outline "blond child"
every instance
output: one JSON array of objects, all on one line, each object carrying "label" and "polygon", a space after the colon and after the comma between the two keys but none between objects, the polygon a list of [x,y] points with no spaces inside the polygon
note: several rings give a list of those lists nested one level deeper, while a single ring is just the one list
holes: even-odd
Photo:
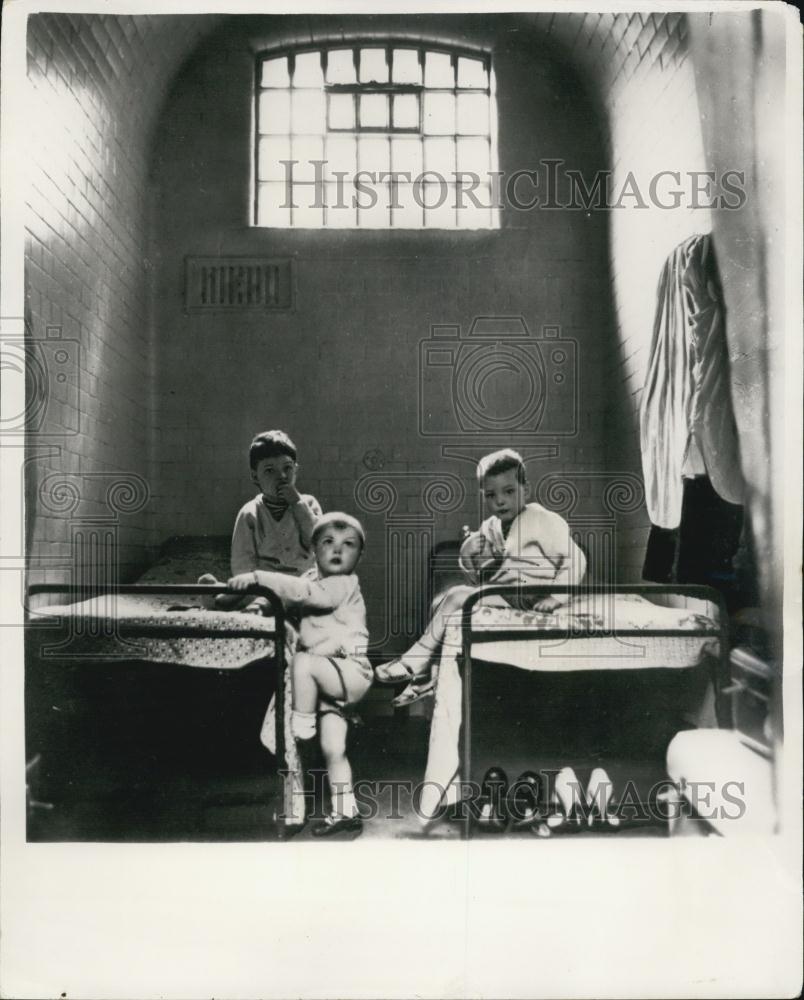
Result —
[{"label": "blond child", "polygon": [[[397,706],[410,704],[434,692],[432,669],[439,656],[447,624],[460,610],[467,598],[479,584],[580,584],[586,571],[586,558],[571,537],[568,524],[559,514],[549,511],[536,502],[528,502],[529,486],[522,457],[513,449],[505,449],[486,456],[478,462],[477,477],[488,515],[478,530],[467,535],[460,549],[459,563],[471,586],[458,585],[447,590],[435,603],[433,616],[424,635],[397,659],[376,668],[376,677],[381,683],[396,684],[408,680],[408,685],[392,702]],[[568,601],[568,594],[545,596],[530,604],[534,609],[546,613],[553,612]]]},{"label": "blond child", "polygon": [[318,733],[328,775],[333,810],[321,825],[313,828],[313,836],[326,836],[341,832],[358,833],[363,829],[352,788],[352,770],[346,754],[347,723],[342,710],[362,700],[373,681],[372,669],[364,652],[368,644],[365,606],[358,579],[354,571],[364,548],[365,534],[360,522],[346,513],[331,512],[318,519],[311,536],[316,565],[298,578],[274,571],[258,570],[234,576],[227,584],[234,591],[244,591],[256,584],[270,588],[279,596],[285,606],[300,613],[299,639],[292,663],[292,707],[291,728],[302,762],[309,761],[312,742]]}]

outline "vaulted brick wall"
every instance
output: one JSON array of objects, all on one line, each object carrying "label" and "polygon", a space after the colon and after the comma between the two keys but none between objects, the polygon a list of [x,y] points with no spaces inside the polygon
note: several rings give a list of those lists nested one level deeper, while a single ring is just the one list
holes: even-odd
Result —
[{"label": "vaulted brick wall", "polygon": [[39,353],[46,361],[47,376],[34,384],[37,418],[27,473],[29,504],[28,540],[36,579],[38,559],[72,561],[73,532],[100,517],[116,521],[119,543],[116,549],[124,578],[141,562],[156,538],[149,522],[153,418],[153,377],[152,328],[149,301],[149,157],[152,132],[169,80],[209,19],[38,14],[28,21],[26,249],[26,324],[35,342],[47,342]]}]

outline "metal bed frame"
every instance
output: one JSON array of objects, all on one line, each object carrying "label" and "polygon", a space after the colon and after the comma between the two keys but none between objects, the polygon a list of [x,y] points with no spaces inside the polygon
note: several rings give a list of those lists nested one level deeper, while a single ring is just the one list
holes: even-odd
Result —
[{"label": "metal bed frame", "polygon": [[[509,584],[482,586],[466,598],[462,608],[459,666],[462,686],[462,714],[460,758],[464,780],[471,774],[472,718],[471,713],[472,645],[509,640],[531,641],[538,640],[572,639],[572,632],[565,628],[533,629],[529,628],[476,630],[472,626],[472,612],[480,601],[491,596],[526,596],[536,598],[556,594],[568,594],[574,596],[594,594],[634,594],[646,597],[668,594],[701,599],[715,604],[718,610],[718,622],[715,628],[675,630],[669,629],[614,629],[594,633],[595,637],[637,638],[666,637],[706,637],[719,639],[719,656],[712,658],[711,677],[715,698],[715,713],[719,727],[729,727],[730,710],[724,699],[730,674],[728,645],[729,623],[724,597],[716,590],[705,585],[550,585],[530,585]],[[470,825],[468,821],[461,824],[463,839],[470,837]]]},{"label": "metal bed frame", "polygon": [[[273,659],[276,663],[276,744],[277,776],[279,780],[279,800],[282,805],[275,818],[275,827],[279,839],[284,839],[287,832],[285,820],[285,794],[288,777],[284,772],[286,747],[284,727],[285,717],[285,682],[286,654],[285,631],[286,615],[280,598],[271,589],[254,584],[245,591],[236,591],[214,584],[128,584],[99,589],[78,585],[37,583],[28,587],[29,597],[44,594],[63,594],[79,600],[116,595],[144,595],[165,596],[174,595],[211,596],[223,593],[262,596],[268,600],[274,620],[274,629],[269,631],[246,627],[237,629],[216,629],[184,626],[177,624],[134,625],[114,620],[118,635],[121,639],[152,638],[170,639],[175,638],[247,639],[273,640],[274,645]],[[50,626],[27,620],[25,628],[31,630]]]}]

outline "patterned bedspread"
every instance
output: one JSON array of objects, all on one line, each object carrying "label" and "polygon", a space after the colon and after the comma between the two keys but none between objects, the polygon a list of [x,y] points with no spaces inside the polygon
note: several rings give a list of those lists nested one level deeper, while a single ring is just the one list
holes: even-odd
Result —
[{"label": "patterned bedspread", "polygon": [[[182,595],[161,596],[149,595],[105,595],[71,605],[51,606],[31,615],[30,624],[54,628],[54,636],[51,642],[39,633],[43,645],[51,647],[53,656],[68,654],[72,658],[114,660],[137,660],[213,669],[239,669],[257,660],[272,656],[274,651],[272,636],[275,627],[273,618],[239,612],[222,612],[203,609],[198,602],[183,599]],[[137,626],[164,626],[221,631],[257,631],[265,633],[265,638],[251,637],[218,639],[187,637],[135,637]],[[59,644],[61,654],[53,647]]]}]

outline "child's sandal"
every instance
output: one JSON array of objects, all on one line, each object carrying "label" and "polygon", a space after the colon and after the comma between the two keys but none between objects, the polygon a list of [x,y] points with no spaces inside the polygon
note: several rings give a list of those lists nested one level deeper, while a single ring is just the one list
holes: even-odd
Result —
[{"label": "child's sandal", "polygon": [[382,684],[394,685],[404,682],[414,682],[420,675],[415,672],[412,667],[399,658],[380,665],[375,668],[375,677],[378,682]]},{"label": "child's sandal", "polygon": [[392,699],[391,704],[395,707],[404,707],[413,704],[426,697],[433,695],[435,688],[435,680],[431,679],[421,684],[417,684],[413,681],[405,687],[401,693]]}]

